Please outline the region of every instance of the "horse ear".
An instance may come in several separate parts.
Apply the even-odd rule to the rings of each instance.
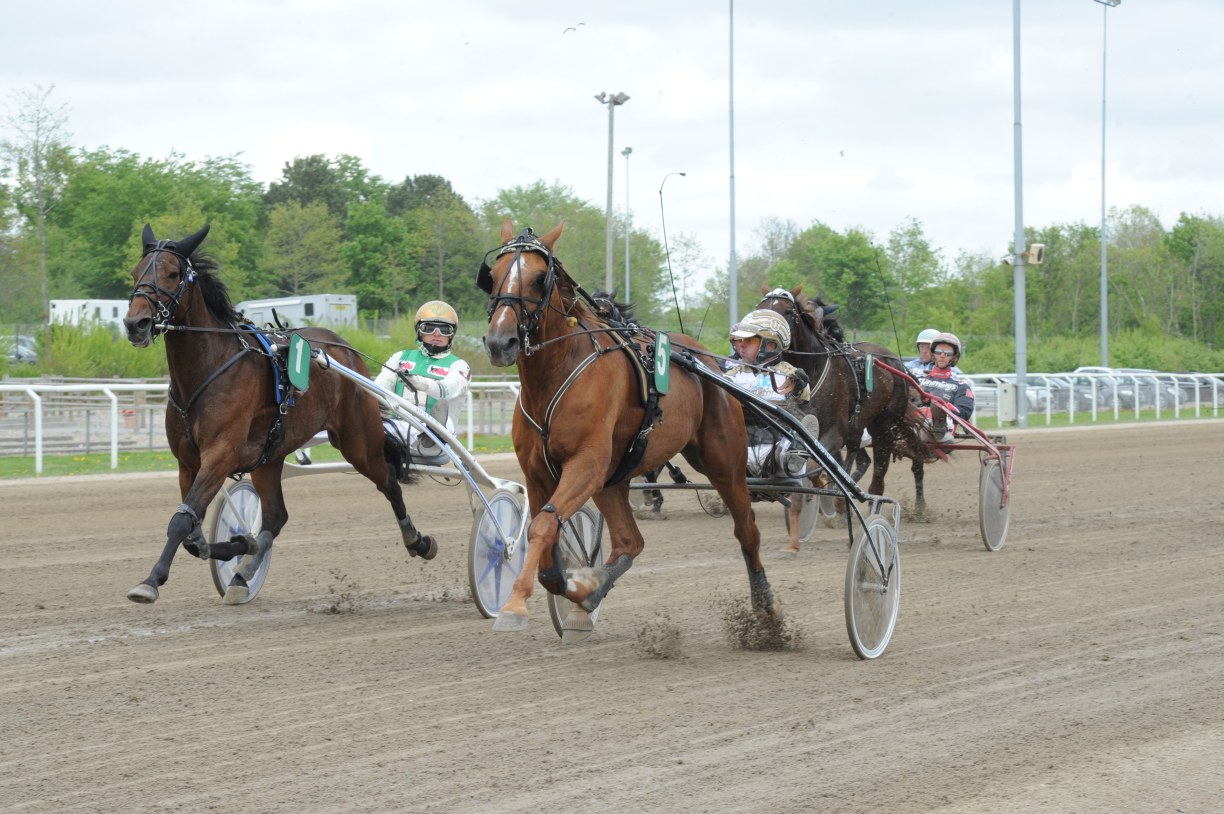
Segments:
[[[190,257],[209,232],[210,225],[206,224],[201,230],[177,242],[178,251],[185,257]]]
[[[767,282],[763,282],[760,289],[762,296],[766,295],[772,290]]]
[[[502,245],[507,244],[514,236],[513,228],[511,219],[507,217],[503,222],[501,232]]]
[[[550,251],[554,250],[555,244],[562,232],[567,221],[563,219],[555,228],[541,238],[541,242],[545,244]]]
[[[142,244],[145,246],[150,246],[155,244],[156,240],[150,224],[146,223],[143,229],[142,236]]]
[[[802,291],[803,285],[804,284],[800,283],[790,290],[793,297],[798,298]]]

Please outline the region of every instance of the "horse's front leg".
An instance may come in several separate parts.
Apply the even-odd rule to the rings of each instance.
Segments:
[[[167,539],[160,556],[147,578],[128,592],[127,597],[132,601],[145,604],[155,602],[159,596],[159,589],[168,579],[170,567],[179,546],[183,545],[192,554],[201,558],[208,558],[213,552],[203,537],[202,522],[207,507],[224,481],[224,475],[215,475],[213,470],[203,467],[196,473],[180,463],[179,475],[180,491],[183,501],[172,517],[167,528]]]
[[[526,604],[534,589],[534,582],[538,574],[542,584],[555,593],[565,578],[559,558],[557,548],[560,538],[561,523],[571,517],[584,503],[598,485],[599,478],[603,476],[603,468],[594,465],[586,466],[580,461],[569,461],[566,466],[562,480],[550,497],[539,484],[528,483],[528,499],[531,506],[541,506],[528,528],[528,545],[522,569],[513,583],[510,595],[500,610],[494,624],[495,631],[517,631],[527,629],[529,616]],[[586,596],[575,598],[566,592],[566,596],[577,603]]]

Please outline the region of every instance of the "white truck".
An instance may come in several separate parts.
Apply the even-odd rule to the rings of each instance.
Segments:
[[[275,323],[273,311],[285,327],[303,327],[309,325],[319,325],[331,327],[355,327],[357,323],[357,303],[355,295],[339,294],[314,294],[269,299],[249,300],[238,303],[235,308],[257,326]]]
[[[95,299],[52,299],[50,303],[50,320],[53,324],[84,325],[91,323],[107,324],[121,331],[123,327],[122,321],[128,310],[129,304],[128,300]]]

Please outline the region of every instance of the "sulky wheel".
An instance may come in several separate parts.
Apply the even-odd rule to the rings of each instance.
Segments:
[[[262,529],[262,507],[259,495],[249,480],[228,481],[214,499],[206,515],[212,522],[205,522],[205,534],[209,543],[229,541],[234,536],[248,535],[253,539]],[[224,597],[241,559],[241,555],[224,561],[212,559],[208,560],[213,584],[219,593]],[[253,600],[259,592],[266,578],[269,569],[272,552],[270,548],[265,554],[262,562],[249,582],[245,602]]]
[[[986,548],[991,551],[999,551],[1005,542],[1010,520],[1011,496],[1009,492],[1005,494],[1003,474],[1006,457],[1006,452],[1002,459],[987,459],[982,462],[979,480],[979,514],[981,537]]]
[[[644,489],[630,488],[628,498],[630,507],[635,513],[646,504],[646,497]],[[631,486],[643,485],[649,482],[644,476],[638,475],[631,479]]]
[[[790,499],[803,501],[799,516],[799,539],[802,544],[811,542],[818,526],[821,515],[821,495],[793,494]],[[784,520],[788,536],[790,532],[790,510],[783,507]]]
[[[562,527],[560,547],[566,570],[583,567],[598,567],[603,565],[605,558],[602,545],[603,515],[589,506],[583,506]],[[564,597],[548,592],[547,597],[549,611],[554,628],[565,643],[576,643],[589,637],[594,631],[594,625],[602,608],[602,602],[588,613]]]
[[[500,487],[493,492],[488,502],[488,510],[481,501],[473,521],[469,549],[469,585],[473,599],[480,613],[486,618],[495,618],[510,594],[514,581],[523,568],[527,548],[526,527],[523,523],[524,507],[518,492]]]
[[[845,582],[845,615],[848,633],[854,651],[861,659],[875,659],[883,653],[889,642],[896,623],[899,606],[901,570],[900,565],[900,552],[896,534],[888,520],[883,515],[872,515],[866,518],[864,531],[851,547]]]

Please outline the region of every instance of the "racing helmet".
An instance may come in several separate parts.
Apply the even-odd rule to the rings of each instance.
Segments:
[[[766,309],[756,309],[747,314],[731,332],[731,339],[748,338],[756,335],[762,339],[762,355],[776,355],[789,349],[791,337],[790,327],[785,318],[776,312]],[[774,343],[772,349],[763,346],[767,342]]]
[[[935,338],[941,334],[937,329],[929,328],[921,331],[917,336],[915,342],[916,346],[923,344],[931,344]]]
[[[950,345],[953,350],[953,354],[951,358],[951,364],[955,365],[959,362],[962,352],[962,343],[956,335],[949,332],[941,332],[932,341],[931,346],[933,352],[939,345]]]
[[[414,322],[417,341],[429,356],[442,356],[448,354],[459,324],[457,313],[448,303],[436,300],[424,303],[417,311]],[[446,341],[443,346],[430,345],[424,342],[424,335],[435,332],[440,333]]]

